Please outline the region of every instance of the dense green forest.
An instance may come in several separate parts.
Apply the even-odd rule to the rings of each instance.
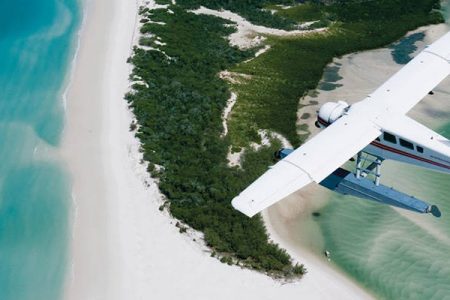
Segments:
[[[259,141],[256,129],[270,129],[283,134],[297,146],[303,139],[296,134],[296,114],[300,97],[310,89],[315,89],[325,66],[333,57],[360,50],[378,47],[394,41],[415,27],[441,21],[440,16],[431,10],[437,7],[438,1],[425,0],[409,1],[370,1],[370,5],[363,5],[358,1],[337,1],[325,5],[316,1],[299,8],[294,1],[240,1],[178,0],[175,6],[170,1],[158,0],[169,5],[168,9],[149,10],[143,7],[140,11],[142,27],[141,47],[136,47],[130,61],[134,67],[131,78],[135,83],[132,91],[126,97],[137,118],[138,126],[136,134],[141,140],[145,160],[150,162],[149,169],[153,177],[158,178],[160,190],[168,199],[167,206],[173,216],[205,234],[205,241],[223,262],[241,265],[263,271],[273,276],[297,276],[306,272],[302,265],[293,265],[285,251],[269,242],[260,217],[248,218],[231,208],[230,200],[260,175],[273,163],[272,154],[281,144],[276,140],[256,151],[246,146],[252,141]],[[281,28],[292,28],[297,22],[317,18],[324,24],[331,24],[326,34],[288,38],[269,37],[266,42],[273,48],[265,54],[244,64],[254,55],[256,49],[243,51],[229,45],[227,38],[235,29],[227,21],[216,17],[192,14],[188,11],[201,5],[213,8],[224,8],[239,13],[255,23]],[[239,98],[230,121],[230,134],[221,139],[222,126],[221,116],[230,95],[230,88],[238,92]],[[251,75],[251,79],[232,85],[220,79],[218,73],[226,69]],[[231,146],[247,147],[240,167],[229,167],[226,156]],[[291,4],[293,8],[280,10],[273,15],[265,9],[276,4]]]
[[[291,0],[281,0],[277,1],[263,0],[208,0],[180,0],[176,3],[186,9],[195,9],[204,6],[213,9],[225,9],[239,14],[254,24],[283,29],[293,29],[296,23],[294,20],[281,17],[275,14],[273,14],[268,10],[264,8],[275,2],[280,5],[294,5],[299,1]]]
[[[254,51],[241,51],[230,46],[223,37],[231,33],[234,29],[223,26],[226,22],[218,18],[188,13],[183,9],[174,5],[172,15],[163,9],[152,11],[142,10],[143,17],[167,24],[145,23],[141,30],[143,34],[152,33],[168,44],[162,47],[163,51],[136,49],[131,61],[135,67],[132,76],[141,78],[149,87],[139,84],[134,85],[134,90],[127,97],[140,125],[137,135],[143,143],[144,159],[151,162],[150,170],[160,181],[160,188],[170,201],[170,211],[177,218],[205,233],[205,241],[228,262],[234,261],[261,270],[266,270],[273,274],[295,275],[303,273],[303,266],[292,266],[286,253],[275,245],[267,243],[267,236],[259,218],[248,219],[231,208],[230,199],[265,170],[272,160],[272,153],[279,145],[264,149],[260,152],[248,153],[244,162],[244,170],[237,168],[228,168],[226,157],[230,141],[219,138],[222,130],[221,115],[230,94],[227,84],[218,78],[217,73],[253,56]],[[164,169],[158,172],[153,164],[162,165]]]
[[[333,58],[354,52],[382,47],[399,39],[407,32],[423,25],[442,22],[442,14],[432,9],[438,7],[439,1],[385,1],[341,1],[332,5],[314,4],[304,5],[285,10],[280,8],[278,14],[300,21],[305,20],[305,11],[315,16],[328,20],[330,25],[326,33],[308,35],[301,37],[270,37],[267,42],[272,49],[264,55],[247,63],[234,66],[231,70],[238,73],[251,76],[251,80],[245,81],[232,87],[239,95],[239,100],[233,110],[233,117],[229,123],[231,140],[237,151],[251,142],[256,142],[260,139],[257,133],[258,128],[270,129],[283,135],[295,146],[299,146],[306,137],[298,134],[299,129],[296,125],[297,111],[301,107],[298,100],[309,91],[315,89],[322,76],[325,66],[331,62]]]

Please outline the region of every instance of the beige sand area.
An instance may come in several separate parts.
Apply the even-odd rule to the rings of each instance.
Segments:
[[[156,185],[145,173],[145,166],[140,163],[139,144],[128,130],[132,117],[123,98],[129,87],[128,76],[131,67],[125,62],[129,55],[137,22],[136,15],[138,3],[130,0],[92,0],[85,2],[86,18],[82,29],[79,48],[67,97],[67,120],[63,144],[63,154],[71,171],[73,185],[72,230],[70,238],[70,259],[67,272],[65,291],[65,299],[257,299],[331,299],[370,298],[365,292],[343,276],[322,264],[317,264],[305,258],[300,261],[308,267],[309,273],[302,280],[287,284],[275,281],[263,274],[223,264],[211,256],[200,240],[201,234],[191,231],[186,234],[180,234],[173,218],[158,210],[162,200]]]

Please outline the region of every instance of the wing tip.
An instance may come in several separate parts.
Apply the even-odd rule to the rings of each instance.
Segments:
[[[254,211],[251,207],[250,208],[249,201],[247,201],[240,196],[238,196],[234,198],[231,203],[234,208],[247,216],[251,218],[252,217],[258,213],[258,211]]]

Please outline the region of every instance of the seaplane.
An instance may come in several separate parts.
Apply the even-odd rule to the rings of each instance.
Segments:
[[[251,217],[295,192],[314,182],[340,194],[349,195],[398,207],[420,213],[429,213],[436,217],[442,216],[439,208],[415,197],[403,193],[380,183],[382,163],[386,160],[393,160],[448,174],[450,173],[450,140],[405,115],[428,94],[433,94],[432,90],[450,74],[450,32],[426,48],[387,81],[363,100],[351,105],[342,101],[325,103],[318,111],[316,126],[323,129],[314,137],[296,149],[282,149],[276,153],[280,160],[231,201],[233,207],[246,215]],[[352,172],[340,167],[348,161],[355,161],[355,166]]]

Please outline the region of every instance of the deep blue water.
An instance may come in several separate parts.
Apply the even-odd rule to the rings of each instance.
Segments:
[[[64,108],[62,95],[65,88],[74,51],[77,42],[76,35],[81,17],[79,0],[0,0],[0,203],[0,300],[45,299],[60,299],[65,276],[68,238],[68,216],[70,205],[70,182],[67,173],[58,157],[58,148],[64,123]]]

